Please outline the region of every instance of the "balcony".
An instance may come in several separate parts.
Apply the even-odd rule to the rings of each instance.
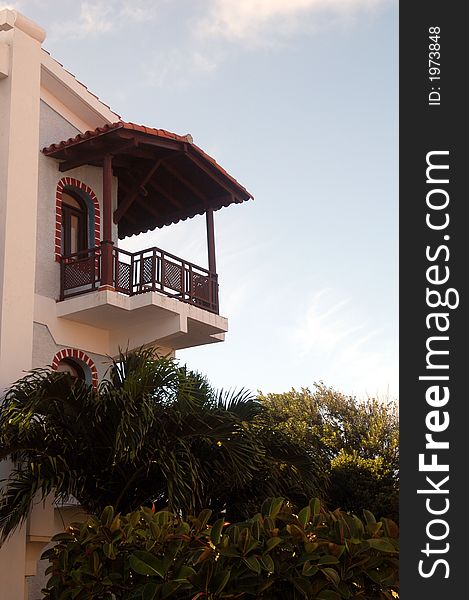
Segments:
[[[219,314],[217,271],[215,250],[214,213],[224,207],[242,203],[252,198],[251,194],[213,159],[194,143],[190,134],[182,136],[167,131],[119,121],[59,142],[43,149],[44,155],[57,162],[57,172],[71,174],[61,180],[62,187],[56,196],[56,204],[63,215],[63,196],[90,167],[102,177],[102,190],[95,191],[96,200],[100,194],[100,220],[87,230],[95,233],[95,248],[60,257],[60,301],[51,303],[39,298],[37,302],[38,322],[46,324],[58,343],[73,338],[75,347],[83,346],[80,336],[86,336],[87,344],[94,343],[92,352],[114,356],[120,347],[137,347],[148,344],[174,350],[222,341],[228,328],[227,320]],[[179,223],[199,215],[205,215],[207,240],[207,270],[158,248],[131,253],[117,247],[116,240]],[[61,232],[62,220],[56,226],[56,232]],[[81,241],[82,245],[93,245],[90,241]]]
[[[113,246],[112,251],[112,286],[116,292],[129,296],[153,292],[157,292],[219,315],[217,274],[155,247],[133,253]],[[62,257],[60,268],[60,301],[97,290],[101,286],[102,260],[103,253],[100,247]]]

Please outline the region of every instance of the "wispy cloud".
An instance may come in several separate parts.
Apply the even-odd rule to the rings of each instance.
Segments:
[[[292,35],[302,30],[314,28],[325,21],[341,19],[349,19],[360,11],[373,9],[389,0],[291,0],[287,2],[283,0],[212,0],[209,12],[199,20],[197,29],[200,36],[211,36],[220,37],[234,41],[247,41],[264,45],[274,43],[276,39]]]
[[[202,51],[188,48],[189,49],[173,49],[163,52],[159,52],[153,56],[152,61],[147,61],[144,67],[144,80],[147,85],[151,87],[166,88],[169,86],[173,88],[183,88],[197,76],[207,75],[216,70],[218,63],[214,57]]]
[[[197,77],[209,75],[221,66],[232,53],[261,46],[272,48],[278,48],[289,42],[299,32],[312,32],[325,26],[330,27],[337,23],[349,22],[364,11],[370,11],[383,4],[394,0],[207,0],[200,4],[203,8],[199,15],[188,14],[185,23],[188,33],[181,41],[177,49],[160,49],[152,61],[145,61],[145,83],[152,87],[162,88],[169,85],[179,88],[185,87]]]
[[[149,22],[153,21],[158,15],[158,8],[157,3],[147,0],[136,0],[131,4],[126,0],[97,0],[93,2],[89,1],[80,2],[75,5],[79,10],[79,14],[75,17],[55,22],[50,29],[50,38],[56,40],[66,38],[78,39],[106,34],[124,29],[130,24]]]
[[[88,2],[84,2],[81,6],[79,22],[74,27],[78,37],[90,34],[100,34],[108,32],[115,28],[118,22],[113,15],[113,9],[111,4],[103,2],[98,2],[94,3]]]
[[[361,326],[356,324],[351,327],[346,317],[348,305],[351,299],[334,299],[331,290],[323,289],[313,294],[305,312],[290,335],[298,349],[301,356],[305,356],[314,350],[320,349],[321,353],[330,355],[339,348],[344,340],[351,337],[354,333],[360,330]]]
[[[317,365],[322,364],[321,371],[327,376],[328,372],[341,373],[347,381],[352,382],[355,387],[352,391],[360,395],[385,395],[390,389],[393,395],[397,395],[397,374],[395,349],[383,348],[379,343],[384,330],[371,326],[368,318],[357,310],[356,303],[352,298],[339,298],[337,293],[330,289],[325,288],[313,294],[303,312],[297,320],[288,336],[292,345],[301,358],[313,361]]]

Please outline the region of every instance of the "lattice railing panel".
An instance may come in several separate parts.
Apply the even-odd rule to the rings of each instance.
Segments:
[[[61,299],[80,293],[85,293],[96,288],[98,282],[100,277],[100,258],[99,249],[90,249],[73,254],[62,258],[60,267],[61,269]]]
[[[153,248],[139,252],[133,253],[114,247],[113,252],[113,283],[115,290],[123,294],[132,295],[155,291],[213,312],[218,313],[218,290],[217,275],[157,248]],[[88,250],[63,258],[61,262],[61,299],[96,289],[100,283],[101,253],[100,248]]]
[[[117,265],[117,278],[116,287],[122,290],[127,290],[130,294],[131,288],[131,265],[118,260]]]
[[[144,257],[141,263],[141,280],[142,284],[147,285],[153,284],[154,280],[154,257],[150,256],[151,257]]]
[[[164,279],[163,286],[178,292],[183,292],[183,270],[181,266],[175,263],[165,259],[164,266]]]

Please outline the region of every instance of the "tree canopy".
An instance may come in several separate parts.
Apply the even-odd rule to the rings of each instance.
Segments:
[[[157,357],[150,349],[120,355],[111,366],[107,377],[96,390],[68,374],[44,369],[34,370],[11,387],[0,407],[0,459],[12,458],[15,465],[0,494],[0,529],[3,539],[26,518],[33,500],[52,493],[56,499],[76,498],[87,512],[98,515],[109,504],[117,511],[128,512],[145,505],[179,511],[183,514],[195,514],[205,507],[234,519],[243,519],[267,497],[281,494],[291,499],[324,495],[325,480],[323,460],[319,453],[303,452],[303,446],[275,427],[273,421],[262,419],[263,404],[246,391],[235,393],[215,392],[204,377],[181,366],[173,359]]]
[[[52,493],[58,500],[74,496],[89,514],[98,514],[109,504],[122,513],[153,505],[158,509],[167,508],[185,515],[195,514],[204,507],[231,520],[247,519],[267,497],[282,495],[298,507],[314,496],[322,498],[331,509],[339,508],[360,515],[365,508],[382,517],[398,518],[398,418],[396,405],[372,399],[362,402],[323,385],[280,394],[253,395],[245,391],[215,392],[205,377],[182,366],[173,359],[157,357],[151,349],[121,354],[112,364],[106,377],[96,390],[68,374],[44,369],[35,369],[11,387],[0,406],[0,460],[12,458],[14,466],[0,493],[0,538],[4,538],[25,519],[34,501]]]
[[[359,402],[354,396],[347,396],[321,383],[316,385],[313,391],[304,387],[299,391],[293,389],[288,393],[259,395],[258,399],[267,411],[262,418],[270,420],[271,425],[290,437],[295,443],[302,444],[311,455],[319,453],[328,463],[328,471],[330,483],[326,498],[330,507],[334,509],[338,507],[360,515],[365,508],[380,516],[398,520],[398,497],[399,437],[397,404],[390,402],[384,402],[374,398]]]

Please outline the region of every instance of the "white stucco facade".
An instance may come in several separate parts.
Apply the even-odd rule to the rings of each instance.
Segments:
[[[32,368],[49,366],[65,352],[93,364],[98,379],[103,377],[109,365],[109,356],[116,356],[120,348],[154,347],[163,355],[173,355],[177,349],[222,341],[228,328],[226,318],[154,291],[128,297],[111,289],[97,289],[85,294],[60,301],[60,262],[57,258],[57,191],[61,181],[81,182],[95,197],[97,211],[103,212],[103,169],[92,166],[81,166],[63,173],[59,169],[59,161],[41,154],[42,148],[119,120],[119,116],[99,100],[41,48],[46,32],[14,10],[0,10],[0,392]],[[27,523],[0,548],[0,600],[37,599],[41,582],[30,580],[36,573],[38,557],[50,538],[63,524],[49,502],[35,507]],[[118,182],[114,176],[112,187],[112,208],[116,209]],[[10,465],[0,462],[0,478],[8,475]],[[117,226],[113,224],[112,241],[118,245]]]
[[[41,29],[11,10],[0,11],[0,44],[2,48],[0,90],[0,388],[3,389],[18,378],[32,365],[34,293],[38,160],[39,130],[39,104],[41,43],[45,34]],[[0,550],[0,597],[10,600],[24,600],[26,587],[25,575],[27,571],[26,526],[22,526]],[[5,462],[0,464],[0,477],[6,477],[9,467]],[[26,169],[29,177],[23,176]]]

